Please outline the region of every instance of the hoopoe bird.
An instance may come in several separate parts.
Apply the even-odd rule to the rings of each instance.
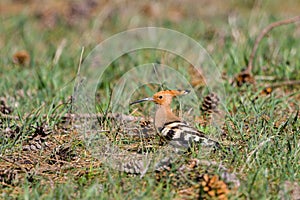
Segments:
[[[157,106],[155,114],[154,123],[155,127],[158,131],[171,145],[177,149],[189,149],[195,145],[199,144],[206,147],[218,147],[221,145],[217,141],[210,139],[204,135],[204,133],[189,125],[173,113],[171,109],[171,103],[173,98],[179,96],[184,95],[189,93],[191,91],[185,90],[165,90],[154,94],[153,97],[146,98],[132,102],[130,105],[143,102],[148,101],[154,102]]]

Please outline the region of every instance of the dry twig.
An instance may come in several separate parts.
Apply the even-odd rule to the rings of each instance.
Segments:
[[[297,17],[290,18],[275,22],[272,23],[263,29],[256,39],[252,50],[250,55],[248,64],[246,69],[245,69],[235,77],[234,81],[231,83],[235,83],[234,82],[239,86],[243,85],[245,83],[255,84],[255,80],[252,74],[254,60],[257,52],[258,47],[262,39],[273,29],[280,26],[298,22],[299,20],[300,22],[300,16],[295,16]]]
[[[247,68],[245,71],[245,72],[249,72],[247,73],[251,74],[253,68],[253,64],[254,60],[259,44],[264,37],[273,29],[276,27],[293,23],[300,21],[300,16],[297,16],[292,18],[286,19],[272,23],[263,29],[259,35],[256,39],[251,53],[250,56]]]
[[[300,80],[286,80],[288,81],[279,82],[271,84],[265,87],[268,88],[268,87],[275,88],[284,86],[299,85],[300,85]]]

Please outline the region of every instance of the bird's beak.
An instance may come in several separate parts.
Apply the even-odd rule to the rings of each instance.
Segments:
[[[149,98],[146,98],[132,102],[128,105],[131,105],[139,103],[146,101],[153,101],[153,98],[151,97],[147,97]]]

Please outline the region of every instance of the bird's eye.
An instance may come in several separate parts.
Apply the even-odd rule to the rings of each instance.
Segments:
[[[160,96],[157,98],[161,99],[164,97]]]

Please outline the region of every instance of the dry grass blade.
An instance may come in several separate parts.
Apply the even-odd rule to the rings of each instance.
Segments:
[[[67,42],[68,41],[64,38],[60,43],[55,53],[55,55],[53,61],[53,62],[55,66],[58,62],[60,58],[64,48],[65,48]]]
[[[27,172],[26,168],[23,167],[23,165],[17,162],[5,157],[1,156],[0,155],[0,159],[1,159],[14,165],[18,167],[24,172],[27,174],[28,170]]]

